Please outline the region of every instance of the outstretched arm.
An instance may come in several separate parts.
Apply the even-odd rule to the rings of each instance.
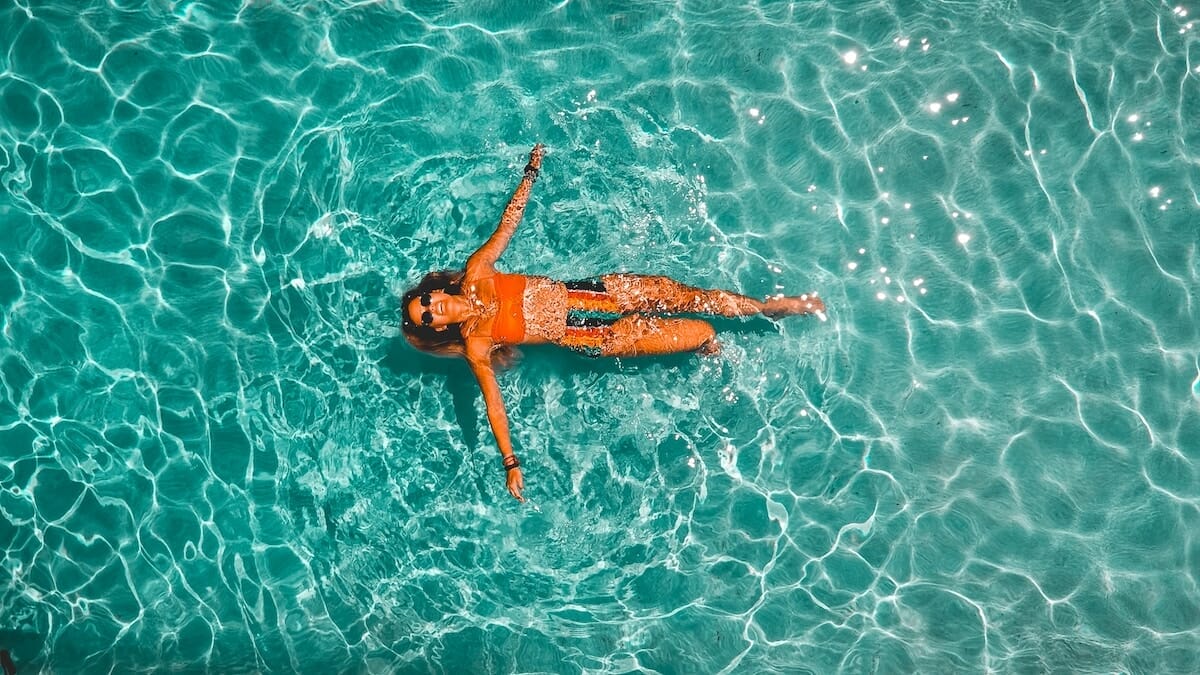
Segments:
[[[484,398],[489,422],[493,432],[502,457],[502,465],[506,471],[506,481],[509,492],[520,501],[525,501],[521,493],[524,488],[523,477],[519,463],[512,449],[506,412],[494,371],[490,362],[490,340],[468,340],[466,359],[477,379]]]
[[[466,262],[466,276],[471,277],[485,275],[494,272],[494,264],[506,248],[522,218],[533,184],[537,180],[544,151],[543,147],[539,142],[532,150],[522,178],[504,211],[499,225],[492,235]]]

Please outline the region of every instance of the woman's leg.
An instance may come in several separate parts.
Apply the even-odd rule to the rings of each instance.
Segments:
[[[761,313],[770,316],[817,313],[824,310],[824,304],[814,295],[771,298],[763,302],[730,291],[702,289],[686,285],[664,276],[613,274],[601,277],[609,296],[623,312],[642,312],[659,314],[694,313],[728,317],[743,317]]]
[[[566,334],[556,343],[590,357],[622,357],[665,354],[694,351],[704,354],[713,354],[719,351],[715,330],[708,322],[697,319],[665,318],[631,314],[615,320],[602,320],[582,322],[568,326]]]
[[[706,354],[715,354],[719,349],[716,339],[716,332],[712,325],[705,321],[697,319],[666,318],[631,315],[620,318],[608,327],[606,336],[600,347],[600,356],[621,357],[658,355],[696,351]]]

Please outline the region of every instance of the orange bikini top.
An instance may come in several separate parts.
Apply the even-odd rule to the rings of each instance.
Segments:
[[[526,280],[524,275],[496,273],[492,278],[499,307],[492,327],[491,336],[494,343],[503,344],[520,344],[525,336],[525,319],[523,311],[523,303]]]

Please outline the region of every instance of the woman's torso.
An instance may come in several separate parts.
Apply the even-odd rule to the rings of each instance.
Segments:
[[[566,328],[567,302],[567,290],[564,284],[546,277],[496,273],[489,277],[464,284],[464,291],[480,304],[483,315],[474,325],[464,325],[464,337],[489,337],[493,343],[507,345],[556,342],[562,338]]]

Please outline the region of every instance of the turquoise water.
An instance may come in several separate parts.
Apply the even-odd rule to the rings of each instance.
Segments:
[[[0,642],[23,672],[261,672],[607,673],[1195,672],[1200,669],[1200,235],[1200,4],[1012,2],[952,3],[502,3],[198,2],[0,3],[0,624]],[[481,402],[464,364],[418,355],[400,340],[396,297],[426,270],[459,265],[493,227],[536,140],[550,148],[524,224],[500,267],[567,278],[628,269],[757,294],[819,290],[830,320],[725,322],[720,356],[606,363],[537,348],[501,377],[531,503],[508,498]]]

